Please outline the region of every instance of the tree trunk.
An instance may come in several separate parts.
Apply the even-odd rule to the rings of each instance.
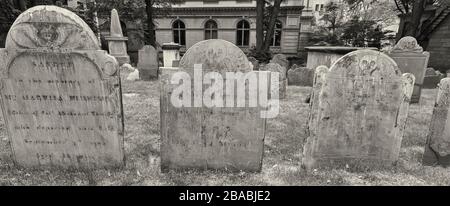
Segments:
[[[264,42],[264,16],[265,4],[265,0],[257,0],[256,11],[257,11],[256,24],[256,53],[259,57],[261,55]]]
[[[411,18],[411,23],[410,21],[409,27],[406,34],[408,36],[417,37],[422,16],[425,8],[425,4],[426,0],[415,0],[413,6]]]
[[[150,45],[156,48],[156,42],[154,30],[153,17],[153,4],[152,0],[145,0],[146,5],[147,21],[147,27],[148,33],[146,42]]]
[[[272,42],[271,41],[273,37],[274,33],[275,25],[280,9],[280,5],[282,1],[283,0],[275,0],[274,3],[270,17],[268,30],[267,30],[264,43],[263,50],[265,52],[269,52],[270,47]]]

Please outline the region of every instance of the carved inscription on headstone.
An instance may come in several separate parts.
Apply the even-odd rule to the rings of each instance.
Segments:
[[[53,167],[83,169],[118,167],[123,166],[124,162],[123,145],[123,123],[118,64],[114,57],[110,56],[104,51],[99,50],[99,45],[94,34],[80,18],[68,10],[53,6],[38,6],[30,9],[20,15],[11,28],[10,34],[7,39],[6,48],[0,50],[1,105],[12,148],[14,160],[18,165],[26,167]]]
[[[217,169],[235,171],[260,171],[262,164],[265,129],[266,120],[260,117],[260,112],[264,107],[238,107],[234,106],[228,107],[208,107],[204,105],[197,107],[175,107],[171,101],[171,95],[178,86],[170,83],[171,78],[175,72],[185,71],[192,79],[192,86],[197,80],[193,80],[194,72],[203,72],[203,76],[210,72],[216,72],[224,77],[224,82],[227,82],[225,72],[240,73],[251,72],[249,61],[243,52],[232,43],[222,40],[206,40],[198,43],[190,48],[180,61],[180,68],[163,68],[160,75],[161,87],[161,131],[162,135],[161,152],[161,168],[163,172],[173,169],[186,169],[190,168],[203,169]],[[236,104],[236,93],[231,92],[224,89],[223,97],[218,96],[213,98],[224,98],[224,102],[231,97]],[[202,64],[202,71],[195,71],[194,64]],[[202,87],[204,92],[210,85],[203,83]],[[242,82],[234,80],[232,84],[238,85]],[[194,99],[197,90],[193,90],[192,99]],[[270,83],[268,80],[265,85],[268,89]]]
[[[380,165],[389,165],[398,159],[401,142],[408,112],[409,102],[413,90],[414,78],[412,74],[402,74],[393,60],[383,53],[369,50],[359,50],[348,54],[339,59],[329,70],[324,66],[319,66],[316,71],[311,102],[311,112],[309,122],[309,129],[310,135],[304,147],[304,155],[303,164],[309,169],[317,167],[336,167],[348,165],[367,165],[371,166]]]

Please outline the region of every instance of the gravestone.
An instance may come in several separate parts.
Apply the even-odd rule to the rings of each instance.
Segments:
[[[175,60],[179,60],[180,58],[180,50],[182,46],[176,43],[172,42],[170,43],[165,43],[162,45],[163,55],[163,66],[166,67],[175,67],[173,64]]]
[[[155,48],[150,45],[146,45],[141,49],[138,51],[139,61],[137,67],[139,71],[139,78],[142,80],[147,81],[153,79],[158,78],[158,65],[157,52]]]
[[[54,6],[36,6],[26,11],[19,16],[11,27],[6,42],[6,49],[0,49],[1,106],[13,153],[13,158],[16,165],[24,167],[41,168],[53,167],[67,169],[87,169],[120,167],[124,165],[123,139],[123,120],[120,81],[117,60],[100,49],[100,45],[97,38],[85,22],[73,13],[65,9]]]
[[[122,65],[126,63],[130,63],[130,58],[128,54],[127,53],[127,47],[126,43],[128,40],[128,38],[123,36],[123,32],[121,26],[118,13],[116,9],[113,9],[111,12],[110,23],[111,21],[110,30],[110,36],[105,37],[105,40],[108,41],[108,46],[110,55],[114,56],[116,58],[120,65]]]
[[[436,88],[440,81],[444,78],[444,74],[440,73],[442,72],[437,71],[432,68],[427,68],[426,71],[423,83],[422,88],[428,89],[432,89]]]
[[[423,156],[423,164],[427,166],[433,166],[440,165],[445,167],[450,166],[450,124],[449,120],[450,92],[450,78],[445,78],[440,81],[439,88],[436,101],[433,112],[426,143],[425,150]]]
[[[336,46],[313,46],[311,47],[305,47],[305,51],[306,50],[308,54],[307,55],[306,67],[310,68],[315,70],[318,66],[322,66],[323,65],[329,67],[331,67],[333,63],[346,54],[355,51],[364,49],[377,50],[377,48],[371,47],[358,47]]]
[[[291,85],[304,86],[308,86],[312,87],[313,83],[314,74],[314,70],[306,67],[298,67],[297,65],[293,65],[289,71],[288,72],[288,84]]]
[[[402,74],[393,60],[385,54],[370,50],[358,50],[341,57],[329,70],[326,66],[319,66],[316,70],[312,95],[310,104],[311,112],[308,125],[310,134],[304,147],[303,163],[306,168],[356,166],[360,167],[373,166],[389,166],[398,159],[404,129],[408,112],[409,102],[413,90],[414,78],[412,74]]]
[[[287,83],[286,70],[287,69],[276,63],[270,63],[263,66],[265,67],[264,71],[277,72],[279,73],[279,98],[281,99],[285,99],[286,97]]]
[[[161,92],[161,169],[164,173],[172,169],[215,169],[233,171],[260,171],[262,164],[266,120],[260,116],[260,112],[267,108],[263,106],[252,107],[247,104],[241,107],[236,107],[237,97],[234,89],[218,89],[223,92],[223,96],[211,95],[215,98],[224,98],[225,107],[211,107],[203,104],[195,106],[195,101],[192,106],[182,107],[176,107],[171,99],[171,95],[179,86],[170,82],[175,74],[182,72],[191,78],[190,82],[195,90],[190,94],[183,94],[182,98],[191,97],[191,103],[198,97],[197,92],[208,89],[208,84],[193,77],[196,72],[201,72],[200,77],[209,74],[221,74],[225,82],[231,81],[233,85],[242,85],[235,88],[250,89],[245,80],[226,79],[225,73],[230,72],[234,74],[241,73],[256,74],[260,85],[268,90],[270,83],[269,79],[264,83],[264,77],[260,78],[259,74],[264,74],[269,78],[271,72],[251,71],[249,62],[243,51],[233,44],[224,40],[214,39],[199,42],[191,47],[181,59],[179,68],[161,68],[160,84]],[[250,91],[246,90],[245,100],[249,100]],[[202,69],[195,68],[198,64],[202,64]],[[227,103],[229,98],[233,100],[232,104]],[[224,85],[230,85],[230,83],[224,83]],[[251,92],[256,92],[253,88]]]
[[[403,73],[412,73],[415,77],[415,84],[413,94],[411,99],[411,103],[418,103],[420,99],[421,92],[421,88],[423,83],[426,70],[428,64],[429,56],[429,52],[423,52],[423,48],[419,45],[414,37],[407,36],[400,39],[393,49],[389,52],[389,56],[395,60],[398,66]]]
[[[257,70],[255,71],[259,70],[259,62],[256,58],[252,57],[248,57],[248,60],[252,63],[253,67],[253,70]]]
[[[283,67],[287,69],[288,67],[289,69],[289,62],[286,57],[285,55],[281,54],[277,54],[273,56],[270,62],[271,63],[276,63]]]

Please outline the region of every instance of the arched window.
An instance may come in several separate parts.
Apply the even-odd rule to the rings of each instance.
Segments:
[[[273,37],[271,43],[272,41],[272,45],[270,46],[281,46],[281,41],[282,29],[282,25],[281,21],[277,20],[275,24],[274,33]]]
[[[250,26],[249,22],[245,20],[242,20],[237,23],[237,35],[236,42],[237,46],[247,46],[249,45],[250,31]]]
[[[173,23],[172,27],[173,31],[173,36],[174,42],[179,44],[182,45],[186,45],[186,30],[185,25],[181,20],[177,20]]]
[[[218,37],[218,28],[217,23],[213,20],[208,20],[205,24],[205,40],[212,39],[217,39]]]

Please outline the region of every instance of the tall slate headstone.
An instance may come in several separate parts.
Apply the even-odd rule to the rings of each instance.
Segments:
[[[139,56],[138,63],[137,67],[139,71],[139,75],[141,80],[145,80],[147,81],[153,79],[158,78],[158,61],[157,52],[155,48],[150,45],[146,45],[141,49],[139,50],[138,55]]]
[[[450,166],[450,124],[449,120],[450,98],[450,78],[445,78],[440,81],[437,97],[432,116],[431,123],[428,134],[424,153],[423,158],[423,164],[429,166],[433,166],[440,165],[446,167]]]
[[[329,69],[325,66],[319,66],[316,70],[312,95],[310,104],[311,112],[309,119],[309,136],[304,147],[304,153],[303,164],[309,169],[320,167],[366,166],[387,166],[394,162],[398,159],[404,129],[408,112],[409,102],[413,90],[414,78],[412,74],[402,74],[393,60],[385,54],[370,50],[358,50],[342,57]]]
[[[428,52],[424,52],[422,46],[421,48],[414,37],[407,36],[399,40],[399,41],[389,53],[389,56],[395,60],[398,66],[403,73],[412,73],[415,77],[415,84],[413,94],[411,99],[411,103],[418,103],[420,100],[421,91],[430,54]]]
[[[161,99],[161,168],[163,172],[173,169],[187,169],[191,168],[202,169],[216,169],[234,171],[261,171],[262,164],[266,120],[260,116],[260,111],[266,108],[263,106],[251,107],[247,105],[242,107],[236,107],[237,100],[235,90],[223,89],[223,96],[214,96],[214,98],[224,98],[227,107],[211,107],[204,105],[186,107],[176,107],[171,100],[171,95],[179,86],[170,82],[175,73],[184,72],[191,77],[191,83],[194,88],[190,96],[193,102],[200,94],[200,99],[204,94],[193,86],[200,81],[200,87],[204,92],[209,87],[206,83],[194,78],[195,72],[202,72],[203,76],[211,74],[220,74],[227,83],[226,75],[227,71],[234,74],[252,72],[256,74],[263,73],[269,78],[270,72],[251,71],[250,65],[245,54],[235,45],[224,40],[214,39],[199,42],[191,47],[185,54],[180,62],[179,68],[162,68],[160,77]],[[245,85],[245,80],[241,81],[232,79],[233,85]],[[226,102],[229,96],[234,102],[231,106]],[[263,87],[269,88],[270,81],[266,81]],[[194,67],[198,64],[202,64],[202,70]],[[247,90],[250,94],[250,86],[244,86]],[[183,99],[188,97],[183,95]]]
[[[37,168],[45,168],[49,167],[83,169],[105,168],[120,167],[124,165],[123,138],[123,120],[120,81],[117,60],[102,50],[96,37],[86,23],[73,13],[65,9],[54,6],[36,6],[26,11],[19,16],[11,27],[6,42],[6,49],[0,49],[1,106],[13,153],[13,159],[18,166]]]

